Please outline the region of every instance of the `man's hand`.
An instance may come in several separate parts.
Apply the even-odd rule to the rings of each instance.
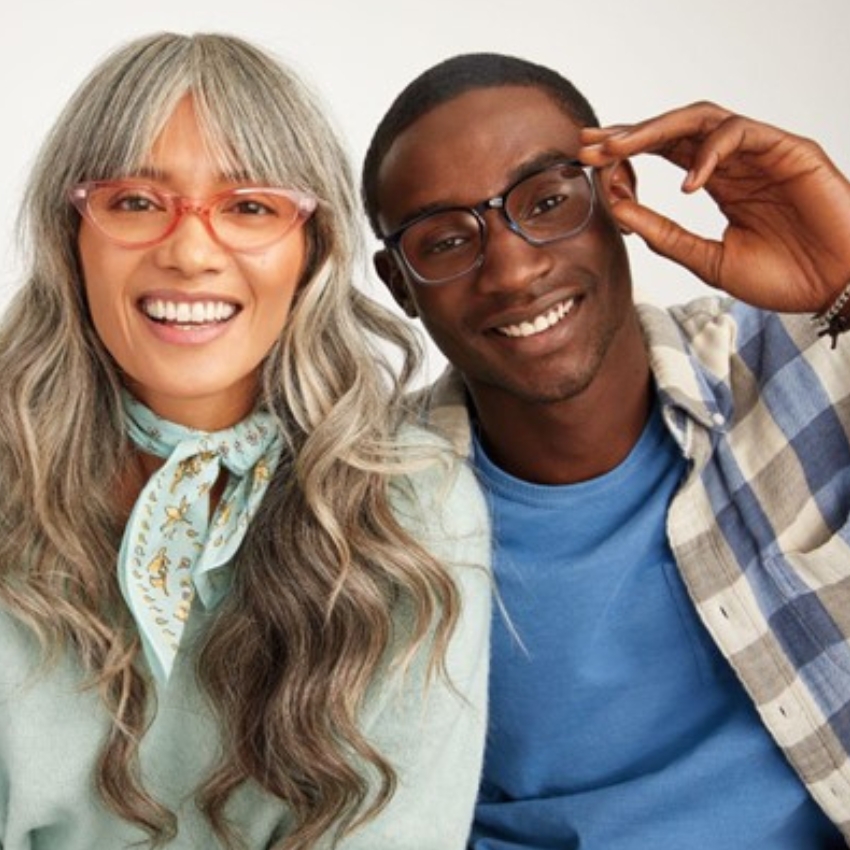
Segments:
[[[784,312],[820,312],[827,308],[850,281],[850,184],[815,142],[735,114],[711,103],[697,103],[631,126],[582,129],[580,160],[597,168],[643,153],[662,156],[687,172],[682,188],[689,193],[705,187],[728,221],[721,241],[703,239],[655,212],[629,199],[614,203],[613,214],[622,225],[640,235],[653,250],[687,267],[704,281],[756,306]]]

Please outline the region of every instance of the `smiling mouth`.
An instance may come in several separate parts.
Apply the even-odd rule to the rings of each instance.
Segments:
[[[238,312],[237,305],[228,302],[220,301],[177,302],[160,299],[143,299],[140,305],[142,312],[149,318],[159,323],[189,326],[197,326],[214,324],[226,322]]]
[[[506,325],[494,328],[495,332],[507,337],[516,338],[530,337],[545,332],[559,323],[570,313],[575,303],[575,299],[571,298],[554,306],[547,311],[530,320],[515,324]]]

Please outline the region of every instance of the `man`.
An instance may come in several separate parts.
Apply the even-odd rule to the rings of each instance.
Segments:
[[[632,127],[600,129],[588,101],[556,72],[512,57],[475,53],[451,59],[427,71],[403,91],[377,129],[364,166],[364,196],[370,219],[385,247],[375,257],[377,270],[407,314],[419,317],[453,367],[426,395],[427,415],[469,453],[492,505],[498,604],[492,635],[489,735],[471,846],[477,850],[673,848],[836,848],[850,836],[850,442],[850,338],[841,340],[850,312],[850,185],[814,143],[707,104],[696,104]],[[706,188],[730,222],[720,243],[703,240],[637,203],[629,156],[655,152],[686,170],[685,192]],[[623,234],[631,231],[730,296],[668,310],[634,305]]]

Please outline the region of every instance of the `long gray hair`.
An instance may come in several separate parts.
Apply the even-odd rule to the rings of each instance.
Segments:
[[[151,685],[138,666],[139,639],[119,592],[114,565],[125,518],[116,514],[113,495],[131,460],[120,413],[121,376],[89,319],[77,252],[78,214],[66,200],[69,189],[80,181],[130,175],[141,164],[179,100],[190,93],[210,150],[217,161],[259,182],[310,191],[321,201],[307,228],[309,262],[284,332],[264,361],[262,403],[280,419],[288,449],[234,564],[234,587],[199,646],[196,675],[219,719],[224,746],[221,762],[197,791],[197,800],[223,842],[238,845],[223,812],[232,791],[250,779],[291,806],[296,824],[284,847],[302,850],[327,831],[337,835],[380,810],[394,791],[395,773],[358,729],[358,717],[368,688],[398,637],[394,632],[393,606],[403,604],[414,612],[414,625],[399,651],[405,655],[427,648],[437,669],[458,613],[456,591],[445,570],[399,527],[388,505],[389,476],[399,473],[401,458],[392,436],[402,417],[404,384],[418,365],[418,347],[406,326],[351,285],[363,259],[357,199],[345,153],[314,98],[293,72],[251,45],[230,36],[160,34],[133,42],[112,54],[85,80],[62,113],[41,152],[28,187],[22,218],[29,271],[0,328],[0,596],[8,610],[34,629],[50,658],[73,651],[112,718],[97,770],[98,790],[111,810],[147,830],[156,846],[175,833],[176,816],[156,801],[138,778],[138,743],[150,713]],[[392,360],[386,342],[401,350],[401,359]],[[378,777],[377,792],[367,781],[365,772]]]

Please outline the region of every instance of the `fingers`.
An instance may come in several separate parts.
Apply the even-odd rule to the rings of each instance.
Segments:
[[[797,138],[774,127],[735,114],[712,103],[703,102],[677,109],[634,125],[619,125],[603,128],[584,128],[581,133],[582,146],[578,157],[587,164],[601,167],[613,161],[645,153],[661,156],[684,169],[687,173],[682,185],[684,191],[693,192],[705,186],[718,167],[740,154],[764,154],[783,142],[787,143]]]
[[[717,125],[695,149],[683,186],[683,191],[692,192],[704,187],[715,172],[727,163],[732,164],[742,155],[748,155],[752,164],[758,163],[759,170],[770,175],[771,179],[780,179],[784,176],[774,169],[782,158],[781,150],[789,150],[792,145],[802,141],[774,127],[736,115],[731,115]]]
[[[722,243],[699,237],[671,220],[633,201],[622,201],[611,207],[614,217],[622,227],[640,236],[651,250],[687,268],[710,286],[720,286],[720,262],[722,255]]]
[[[683,154],[701,143],[724,121],[732,115],[729,111],[711,103],[703,102],[670,111],[650,119],[631,125],[617,125],[601,128],[582,128],[581,139],[584,146],[579,153],[583,160],[585,156],[595,160],[602,159],[606,161],[625,158],[644,153],[653,153],[664,156],[680,165],[684,165]]]

